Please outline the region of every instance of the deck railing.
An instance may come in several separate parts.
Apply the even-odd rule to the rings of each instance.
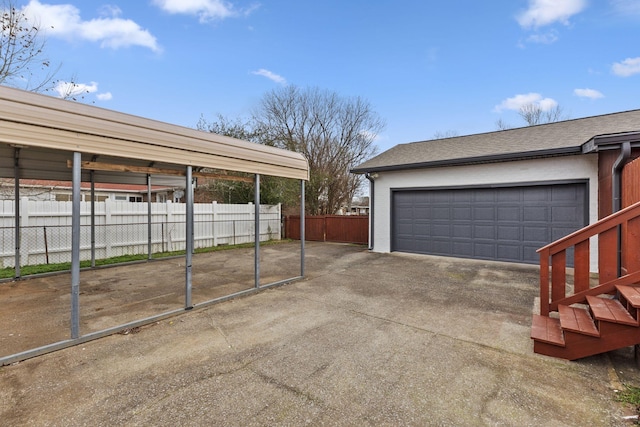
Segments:
[[[557,311],[559,304],[567,305],[586,302],[586,295],[598,295],[613,292],[616,285],[627,285],[640,282],[640,202],[602,219],[597,222],[539,249],[540,259],[540,314],[546,316],[552,311]],[[598,284],[592,286],[590,267],[590,239],[595,236],[598,238]],[[573,248],[574,262],[573,287],[567,285],[567,252]],[[621,265],[619,265],[618,254],[622,249]]]

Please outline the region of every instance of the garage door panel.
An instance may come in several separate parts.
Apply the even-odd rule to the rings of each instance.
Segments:
[[[473,227],[469,224],[464,225],[456,224],[455,224],[453,228],[453,237],[456,238],[461,238],[472,239],[473,235],[472,233]]]
[[[497,206],[497,217],[498,221],[521,221],[521,210],[520,206]]]
[[[399,236],[405,235],[409,236],[413,236],[414,234],[413,229],[414,231],[414,224],[412,223],[408,223],[405,222],[397,224],[397,232]]]
[[[526,242],[530,242],[543,243],[543,245],[551,241],[551,232],[549,228],[544,226],[523,226],[523,240]]]
[[[493,188],[393,191],[392,251],[400,251],[533,263],[539,263],[537,249],[584,226],[586,203],[586,184],[562,184],[503,188]]]
[[[413,208],[398,207],[396,216],[399,218],[403,218],[399,221],[408,221],[414,218],[413,212]],[[427,215],[422,216],[427,218]]]
[[[521,196],[521,192],[517,189],[511,189],[505,188],[497,194],[497,202],[501,203],[504,202],[520,202],[522,197]]]
[[[493,224],[489,225],[481,224],[476,224],[473,228],[474,232],[473,235],[475,239],[491,239],[491,240],[495,239],[495,227]]]
[[[428,224],[415,224],[413,227],[413,234],[419,236],[423,238],[430,238],[431,236],[431,226]]]
[[[431,213],[431,218],[435,220],[447,220],[447,222],[450,218],[450,210],[448,206],[442,207],[437,206],[432,208]]]
[[[582,195],[578,188],[556,188],[551,188],[551,201],[558,201],[563,202],[561,201],[575,202],[579,200],[582,196]]]
[[[523,262],[528,263],[538,264],[539,262],[539,255],[537,252],[537,248],[538,250],[539,246],[532,246],[526,245],[522,247],[523,253]]]
[[[452,214],[453,220],[458,221],[470,221],[472,218],[472,210],[470,206],[457,207],[455,206],[453,207],[452,208]]]
[[[517,244],[510,245],[502,244],[498,244],[497,247],[497,257],[502,260],[520,261],[522,258],[522,248]]]
[[[550,200],[551,196],[549,190],[545,187],[538,187],[534,188],[532,187],[527,192],[523,194],[523,202],[539,202],[546,201]]]
[[[496,244],[478,242],[474,242],[473,246],[474,250],[474,257],[485,259],[496,259]]]
[[[451,195],[447,193],[437,192],[431,194],[430,204],[431,203],[436,204],[440,203],[441,204],[449,204]]]
[[[559,239],[570,234],[576,230],[571,227],[553,227],[551,231],[551,241],[554,241]]]
[[[456,203],[464,203],[462,202],[471,203],[473,200],[473,192],[465,190],[460,190],[454,193],[453,194],[453,202]]]
[[[516,225],[509,226],[505,225],[498,225],[498,232],[497,239],[500,241],[521,241],[521,234],[520,236],[521,228]]]
[[[474,202],[477,203],[485,203],[487,202],[494,203],[495,201],[496,196],[494,192],[490,191],[475,191],[474,194]]]
[[[549,209],[545,206],[524,206],[523,211],[523,222],[547,222],[550,220]]]
[[[553,222],[556,223],[565,222],[570,223],[574,223],[578,220],[577,216],[577,212],[575,212],[575,208],[568,206],[560,206],[558,207],[552,207],[551,212],[551,217]]]
[[[432,229],[432,236],[435,238],[443,237],[447,238],[451,238],[451,228],[450,224],[433,224]]]
[[[432,242],[433,253],[440,255],[445,255],[451,253],[451,249],[452,243],[450,240],[441,240],[437,239]]]
[[[454,241],[452,245],[453,253],[460,254],[458,255],[469,257],[473,257],[473,245],[470,241],[466,242],[460,242]]]
[[[477,221],[484,221],[482,220],[495,221],[496,219],[496,210],[494,206],[477,206],[473,208],[473,219]]]
[[[431,216],[430,213],[430,209],[427,205],[427,207],[421,207],[417,206],[412,209],[412,216],[417,219],[424,218],[428,218]]]

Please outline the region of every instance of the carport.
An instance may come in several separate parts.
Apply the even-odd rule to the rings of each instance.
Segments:
[[[70,339],[0,358],[0,364],[7,364],[169,317],[183,311],[217,302],[220,298],[196,304],[192,302],[193,210],[193,180],[200,176],[231,180],[246,180],[244,176],[220,174],[219,171],[240,172],[254,175],[255,197],[255,229],[259,230],[260,212],[260,175],[267,175],[300,180],[301,213],[304,213],[304,181],[308,179],[308,163],[301,154],[121,113],[87,105],[0,86],[0,177],[15,179],[15,277],[20,280],[20,179],[41,179],[71,181],[73,189],[70,296]],[[186,203],[186,247],[184,265],[184,307],[99,331],[83,334],[80,328],[80,255],[81,245],[80,186],[82,182],[126,183],[147,185],[150,193],[151,183],[184,187]],[[272,283],[260,285],[259,233],[255,232],[254,288],[223,297],[229,298],[304,277],[304,234],[301,239],[299,275]],[[91,235],[92,267],[94,263],[94,229],[92,196]],[[149,217],[151,217],[151,205],[149,196]]]

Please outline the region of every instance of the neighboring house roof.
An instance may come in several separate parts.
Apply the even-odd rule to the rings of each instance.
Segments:
[[[352,173],[360,173],[380,171],[494,162],[502,161],[584,153],[583,146],[600,136],[640,132],[640,110],[623,112],[493,132],[403,144],[398,145],[390,149],[352,169]],[[596,149],[597,144],[591,143],[591,149]]]
[[[100,191],[117,192],[140,193],[147,193],[147,185],[133,184],[105,183],[95,183],[94,186],[95,190]],[[66,181],[44,180],[20,179],[20,186],[23,187],[48,188],[58,190],[72,190],[72,182]],[[173,190],[173,187],[162,186],[158,185],[151,185],[151,192],[168,191]],[[91,182],[81,182],[81,190],[89,190],[91,187]],[[10,185],[14,185],[12,181]]]

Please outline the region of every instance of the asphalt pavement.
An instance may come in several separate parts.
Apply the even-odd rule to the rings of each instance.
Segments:
[[[314,426],[630,426],[624,418],[635,411],[615,400],[624,384],[640,385],[640,379],[631,348],[570,362],[534,354],[529,336],[532,310],[538,291],[538,267],[532,266],[415,255],[372,253],[362,246],[308,243],[305,279],[180,315],[124,334],[118,334],[0,368],[0,425],[99,426],[125,425]],[[295,244],[283,244],[267,249],[281,252],[272,262],[296,264]]]

